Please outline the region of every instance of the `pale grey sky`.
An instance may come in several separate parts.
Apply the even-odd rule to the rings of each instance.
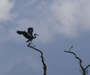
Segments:
[[[0,38],[0,63],[0,75],[31,75],[42,75],[42,66],[40,61],[39,54],[31,49],[27,48],[25,43],[26,39],[16,34],[16,30],[25,30],[29,27],[31,26],[34,27],[35,32],[39,34],[39,37],[35,40],[33,41],[35,45],[43,51],[45,55],[46,60],[48,67],[48,75],[77,75],[75,74],[80,75],[80,68],[78,67],[78,63],[71,55],[63,53],[65,49],[68,49],[73,43],[75,51],[79,54],[82,59],[85,60],[84,64],[89,64],[90,62],[90,58],[89,60],[90,54],[90,50],[89,52],[90,46],[90,21],[90,1],[88,0],[51,0],[53,1],[47,0],[0,0],[0,34],[2,35]],[[90,73],[90,68],[89,71]]]

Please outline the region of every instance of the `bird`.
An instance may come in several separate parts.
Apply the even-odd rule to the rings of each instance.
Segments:
[[[33,27],[29,27],[27,30],[27,31],[28,32],[24,31],[17,30],[16,33],[20,35],[22,35],[28,40],[26,42],[30,44],[31,44],[33,39],[34,39],[39,35],[35,33],[34,35],[33,32]]]

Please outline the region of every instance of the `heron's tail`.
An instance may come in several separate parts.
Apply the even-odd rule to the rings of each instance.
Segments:
[[[24,33],[24,31],[16,31],[18,35],[19,33],[20,35]]]

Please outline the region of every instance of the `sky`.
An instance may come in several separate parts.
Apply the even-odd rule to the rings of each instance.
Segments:
[[[71,55],[66,53],[64,53],[64,51],[69,49],[69,48],[73,43],[74,49],[73,47],[73,51],[77,53],[77,55],[81,57],[83,61],[83,65],[86,66],[84,65],[90,64],[90,58],[89,60],[90,54],[90,41],[90,0],[0,0],[0,46],[0,75],[43,75],[42,65],[40,57],[40,54],[35,51],[31,49],[26,46],[26,39],[22,36],[19,35],[15,32],[18,30],[24,30],[26,31],[28,27],[33,27],[34,29],[34,33],[38,33],[39,35],[34,41],[33,39],[33,44],[37,46],[36,47],[40,49],[44,52],[45,60],[46,63],[48,67],[47,71],[47,75],[81,75],[81,71],[77,60]],[[88,70],[88,75],[90,74],[90,67]]]

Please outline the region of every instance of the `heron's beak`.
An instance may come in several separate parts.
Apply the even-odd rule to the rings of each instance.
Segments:
[[[39,34],[34,34],[37,36],[39,36]]]

